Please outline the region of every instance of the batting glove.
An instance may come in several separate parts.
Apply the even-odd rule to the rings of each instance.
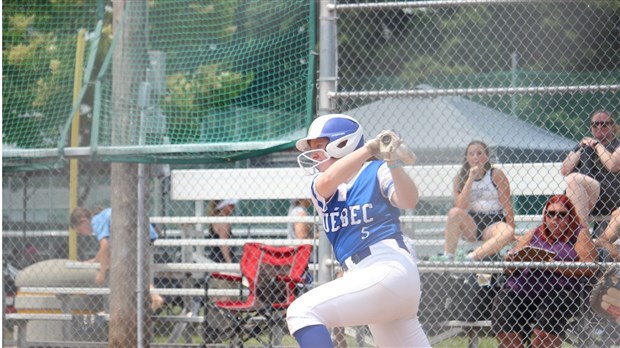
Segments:
[[[396,152],[398,148],[403,142],[401,138],[393,131],[389,130],[385,130],[380,132],[376,138],[379,140],[379,154],[382,159],[386,161],[390,162],[394,161],[398,159]]]

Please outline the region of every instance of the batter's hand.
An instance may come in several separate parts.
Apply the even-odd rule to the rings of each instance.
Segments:
[[[381,131],[377,137],[379,140],[379,152],[383,160],[388,161],[394,161],[398,159],[396,153],[397,149],[403,142],[401,138],[394,132],[390,130]]]
[[[370,151],[372,155],[380,159],[388,161],[392,161],[396,159],[394,154],[397,148],[403,141],[393,131],[387,130],[383,130],[373,139],[365,143],[365,147]]]
[[[372,155],[376,157],[379,155],[380,149],[380,140],[377,138],[373,138],[365,143],[364,145],[369,151]]]
[[[416,158],[415,154],[403,144],[403,140],[394,131],[388,130],[383,130],[373,139],[366,142],[365,147],[370,151],[372,155],[387,162],[401,162],[401,164],[410,165],[415,164]]]
[[[380,140],[380,154],[383,159],[388,162],[399,162],[405,165],[413,165],[416,161],[416,157],[412,150],[407,148],[402,139],[394,131],[386,130],[380,133],[377,138]]]

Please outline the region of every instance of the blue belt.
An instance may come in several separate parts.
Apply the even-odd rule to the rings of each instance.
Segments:
[[[357,264],[372,254],[370,246],[366,246],[368,247],[363,248],[354,254],[350,256],[351,260],[354,264]],[[384,239],[386,240],[390,239],[394,239],[399,247],[408,252],[409,251],[402,237],[403,236],[394,236],[396,237],[391,237]],[[344,271],[349,271],[345,261],[341,266]]]

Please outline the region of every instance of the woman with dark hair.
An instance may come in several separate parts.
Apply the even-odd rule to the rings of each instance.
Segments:
[[[506,282],[493,301],[492,327],[502,348],[511,347],[524,347],[523,341],[528,335],[529,327],[532,323],[533,336],[531,340],[531,347],[561,347],[567,321],[577,313],[580,302],[579,293],[582,289],[578,278],[593,275],[591,269],[559,268],[526,268],[524,269],[509,269]],[[505,258],[506,261],[517,260],[518,251],[525,246],[531,246],[553,252],[553,261],[576,262],[594,262],[597,255],[589,230],[583,227],[574,206],[566,195],[554,195],[546,203],[543,210],[543,220],[542,224],[526,233],[519,241],[514,249],[510,250]]]
[[[490,153],[487,145],[480,141],[473,141],[467,146],[462,167],[453,182],[454,207],[449,211],[445,231],[444,259],[448,261],[454,260],[459,237],[471,242],[484,239],[484,243],[466,256],[466,260],[479,260],[496,254],[514,238],[514,213],[511,198],[509,181],[501,169],[493,168],[490,161]]]
[[[567,183],[566,193],[573,203],[584,226],[588,225],[590,216],[609,216],[611,212],[620,207],[620,140],[616,139],[620,131],[620,126],[614,120],[612,113],[606,110],[601,109],[595,111],[590,117],[592,137],[586,137],[571,151],[563,162],[560,170]]]
[[[208,216],[216,216],[227,217],[232,215],[236,206],[238,203],[238,199],[225,199],[223,200],[215,200],[210,202],[207,208]],[[209,255],[208,256],[210,260],[218,263],[232,263],[237,261],[232,248],[227,245],[221,245],[211,248]],[[212,223],[209,229],[209,234],[210,238],[219,239],[228,239],[232,238],[232,224],[227,222],[225,223]]]

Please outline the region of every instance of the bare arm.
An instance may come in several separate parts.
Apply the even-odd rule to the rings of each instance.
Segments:
[[[608,242],[611,243],[615,242],[620,236],[620,207],[613,212],[610,220],[607,227],[603,233],[598,239],[603,239]]]
[[[302,222],[296,222],[293,226],[294,231],[296,238],[301,239],[306,239],[311,238],[311,228],[312,230],[311,224],[306,223]],[[304,211],[300,211],[295,214],[297,216],[307,216],[308,214]]]
[[[525,246],[530,244],[530,242],[534,234],[536,229],[535,228],[526,232],[521,238],[517,239],[517,243],[513,248],[509,250],[504,258],[504,260],[509,262],[514,260],[514,258],[516,251]],[[517,268],[511,267],[507,267],[503,273],[508,276],[512,274]]]
[[[527,231],[522,237],[518,239],[516,245],[510,250],[508,252],[505,258],[505,259],[509,261],[512,260],[516,251],[525,246],[530,244],[530,242],[534,234],[536,229],[535,228]]]
[[[620,209],[616,209],[612,214],[611,220],[609,222],[607,227],[603,233],[595,240],[595,245],[605,248],[609,253],[612,258],[616,261],[620,261],[620,254],[617,248],[613,243],[620,237]]]
[[[595,248],[595,245],[591,237],[589,229],[583,227],[577,237],[577,241],[575,245],[575,249],[577,253],[579,262],[594,262],[597,257],[597,252]],[[587,268],[571,269],[565,268],[556,270],[556,273],[559,273],[567,277],[586,277],[594,275],[593,270]]]
[[[105,281],[110,262],[110,255],[109,242],[108,238],[102,238],[99,242],[99,249],[93,261],[98,261],[100,264],[99,270],[96,276],[95,281],[98,285],[104,285]]]
[[[572,151],[570,152],[562,163],[560,170],[560,172],[563,176],[567,176],[568,174],[572,173],[580,161],[580,157],[582,152],[582,149],[578,149],[577,151]]]
[[[470,174],[461,192],[458,192],[457,188],[459,180],[458,176],[454,178],[453,182],[453,186],[454,206],[466,210],[469,208],[469,203],[471,191],[471,187],[474,180]]]
[[[579,258],[579,261],[584,262],[594,262],[597,257],[597,253],[595,244],[591,236],[589,229],[585,228],[582,228],[577,238],[577,241],[575,245],[575,249]]]
[[[613,152],[608,151],[603,145],[597,142],[597,143],[593,145],[593,148],[598,155],[601,162],[607,170],[611,172],[616,173],[620,171],[620,146]]]
[[[317,177],[315,184],[316,191],[321,196],[327,198],[331,197],[337,190],[338,186],[346,181],[356,174],[367,160],[372,157],[372,153],[364,146],[334,162],[327,170]]]
[[[413,180],[405,171],[402,167],[396,167],[390,169],[395,189],[394,192],[390,198],[391,202],[396,206],[402,209],[414,209],[418,203],[419,193],[417,186]]]
[[[230,239],[230,224],[222,223],[212,224],[213,230],[217,235],[221,239]],[[226,263],[233,263],[232,254],[229,245],[220,245],[219,247]]]
[[[504,172],[498,168],[493,171],[493,182],[497,185],[499,197],[500,204],[502,205],[506,215],[504,221],[514,229],[515,228],[514,217],[514,212],[512,204],[510,185],[509,181]]]

